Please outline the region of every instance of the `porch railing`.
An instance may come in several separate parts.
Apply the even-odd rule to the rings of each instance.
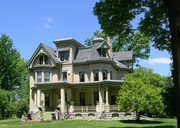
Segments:
[[[96,105],[92,105],[94,106],[74,106],[74,112],[96,112]],[[109,108],[110,112],[117,112],[118,110],[118,105],[109,105]],[[106,112],[106,108],[104,105],[104,109]],[[103,107],[103,106],[102,105],[102,107]]]
[[[96,106],[74,106],[74,112],[96,112]]]

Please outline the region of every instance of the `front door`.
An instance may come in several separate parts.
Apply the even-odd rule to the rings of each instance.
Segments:
[[[45,93],[45,107],[50,107],[50,94],[49,93]]]
[[[80,95],[80,106],[85,106],[85,92],[81,92]]]
[[[97,91],[98,92],[94,92],[94,105],[96,105],[96,101],[99,101],[99,92]]]

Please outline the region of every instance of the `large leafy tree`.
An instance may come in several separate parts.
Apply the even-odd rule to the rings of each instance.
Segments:
[[[12,90],[14,89],[21,84],[21,79],[22,73],[24,69],[24,67],[22,67],[21,61],[20,54],[17,50],[17,49],[13,47],[13,43],[11,39],[7,36],[5,34],[1,34],[3,35],[0,38],[0,57],[0,81],[1,81],[0,85],[2,89],[8,90]]]
[[[120,0],[114,1],[106,0],[102,0],[96,3],[93,14],[97,16],[100,24],[105,33],[111,36],[118,35],[124,31],[127,33],[123,33],[123,36],[127,36],[129,32],[133,31],[131,22],[138,14],[144,13],[144,17],[141,18],[140,23],[138,29],[142,32],[151,36],[154,42],[154,47],[162,50],[166,49],[170,52],[172,48],[173,62],[173,66],[174,70],[173,74],[174,82],[176,109],[178,127],[180,127],[180,80],[179,82],[180,76],[180,19],[180,12],[179,8],[180,2],[179,0],[148,0],[150,1],[144,0]]]
[[[146,36],[142,33],[140,31],[136,31],[138,32],[128,34],[130,35],[128,37],[123,37],[119,35],[117,36],[113,36],[112,39],[112,46],[113,52],[117,52],[128,51],[133,50],[134,51],[134,55],[136,59],[136,62],[138,62],[138,59],[148,59],[150,55],[150,37]],[[107,35],[105,33],[101,32],[98,30],[96,30],[91,38],[87,38],[85,41],[85,44],[88,46],[92,46],[92,42],[94,38],[100,37],[106,39],[107,37]],[[138,63],[137,65],[139,65]]]
[[[140,118],[140,115],[146,112],[147,113],[161,113],[164,107],[162,95],[161,96],[162,88],[158,86],[160,86],[163,84],[162,77],[158,74],[154,74],[152,69],[148,69],[143,67],[140,68],[136,68],[133,74],[127,74],[124,78],[124,83],[119,91],[117,98],[117,103],[120,111],[130,112],[134,111],[136,112],[137,120],[141,119]]]
[[[7,92],[3,89],[0,88],[0,109],[2,113],[3,118],[4,116],[6,113],[5,114],[6,110],[5,112],[8,101]]]

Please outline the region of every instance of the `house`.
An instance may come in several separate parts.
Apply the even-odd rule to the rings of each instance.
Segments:
[[[30,110],[34,110],[34,109],[39,107],[41,100],[45,100],[44,105],[47,109],[55,110],[58,105],[58,99],[61,99],[61,106],[60,104],[61,113],[66,112],[66,101],[74,101],[74,111],[76,110],[76,106],[84,106],[88,107],[95,106],[95,111],[99,112],[104,111],[112,111],[110,105],[114,105],[116,101],[116,96],[120,87],[124,81],[123,76],[128,73],[132,73],[134,60],[133,51],[117,52],[112,52],[112,43],[110,38],[108,36],[107,41],[102,38],[94,38],[92,47],[86,47],[74,39],[72,38],[64,38],[53,41],[56,47],[56,50],[42,43],[38,47],[26,65],[30,72]],[[98,100],[99,105],[95,104]]]

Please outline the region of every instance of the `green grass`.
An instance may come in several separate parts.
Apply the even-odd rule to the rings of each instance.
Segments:
[[[176,119],[165,119],[157,118],[152,121],[145,120],[141,120],[138,122],[132,120],[116,121],[97,121],[91,120],[93,121],[81,120],[69,120],[51,121],[47,121],[35,123],[27,124],[21,124],[21,120],[19,119],[1,120],[0,121],[0,125],[5,124],[7,124],[7,126],[0,126],[0,127],[15,128],[30,128],[34,127],[43,128],[55,128],[59,127],[66,128],[136,128],[140,127],[145,128],[175,128],[177,127],[177,123]]]

